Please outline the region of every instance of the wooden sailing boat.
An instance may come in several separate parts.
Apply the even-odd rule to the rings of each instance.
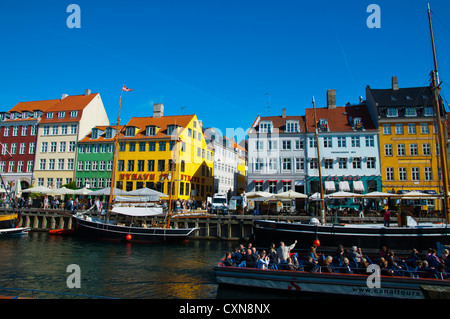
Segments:
[[[171,228],[170,223],[172,192],[174,181],[172,176],[169,197],[169,208],[167,222],[163,225],[154,225],[150,226],[133,224],[133,219],[127,224],[119,223],[112,218],[111,212],[122,215],[133,217],[143,217],[154,216],[164,214],[161,207],[150,210],[142,210],[137,207],[124,209],[119,207],[114,207],[114,191],[115,176],[118,148],[118,140],[120,132],[120,114],[122,95],[123,91],[131,91],[123,86],[119,102],[119,108],[114,145],[113,170],[110,189],[108,218],[106,221],[95,218],[86,214],[79,214],[75,216],[77,222],[76,227],[76,234],[93,238],[113,241],[134,242],[154,242],[181,241],[187,239],[187,237],[194,233],[197,228]],[[175,159],[172,162],[172,175],[174,177]],[[177,145],[181,140],[177,137],[175,141],[174,153]]]
[[[319,239],[322,245],[334,247],[339,244],[346,246],[354,246],[378,249],[384,245],[393,249],[403,249],[408,250],[414,248],[421,250],[436,246],[437,242],[445,243],[450,241],[450,229],[448,225],[450,221],[449,182],[446,139],[447,135],[446,122],[441,120],[441,113],[443,109],[440,104],[439,95],[439,84],[433,31],[431,21],[431,11],[428,6],[428,15],[435,68],[431,73],[431,89],[434,99],[433,105],[437,124],[440,149],[440,163],[442,168],[444,209],[447,223],[436,224],[432,223],[424,223],[419,225],[411,220],[407,227],[400,227],[396,226],[386,227],[382,224],[324,224],[324,217],[321,224],[316,222],[308,224],[291,223],[262,220],[254,221],[254,238],[258,244],[267,245],[272,242],[284,241],[289,242],[296,240],[307,247],[311,245],[315,239]],[[317,121],[314,117],[316,132],[316,140],[318,145]],[[323,203],[323,189],[321,185],[321,203]],[[319,147],[317,152],[320,159]],[[319,163],[319,176],[321,174]],[[313,101],[315,115],[314,99]]]

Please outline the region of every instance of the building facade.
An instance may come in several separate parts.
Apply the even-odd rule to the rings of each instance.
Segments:
[[[263,191],[275,194],[290,190],[302,193],[306,192],[305,183],[306,178],[305,139],[305,120],[304,116],[287,116],[284,108],[281,116],[257,117],[250,130],[248,136],[248,169],[247,192],[259,191]],[[291,205],[290,209],[295,209]]]
[[[368,86],[366,88],[366,97],[370,112],[377,122],[380,132],[380,139],[381,173],[384,192],[399,194],[409,191],[419,191],[431,194],[440,194],[442,185],[439,154],[440,154],[432,91],[429,87],[399,88],[397,78],[392,77],[392,87],[388,89],[373,89]],[[431,199],[427,201],[417,200],[409,200],[403,204],[418,206],[427,205],[430,210],[441,209],[441,203],[437,200]],[[445,120],[445,112],[441,108],[442,119]]]
[[[74,181],[77,143],[97,125],[108,125],[109,121],[99,93],[90,94],[90,90],[86,90],[85,94],[72,96],[63,95],[62,99],[44,112],[38,126],[36,152],[34,167],[34,172],[35,186],[41,185],[52,188],[58,188],[65,184]]]
[[[325,194],[340,191],[353,192],[362,194],[374,191],[381,191],[380,161],[378,145],[378,131],[373,122],[367,107],[364,103],[353,105],[348,104],[342,107],[336,107],[336,90],[327,90],[327,108],[316,108],[315,118],[313,108],[305,109],[306,119],[307,140],[306,145],[307,155],[307,193],[311,195],[320,191],[319,174],[319,161],[315,132],[317,124],[323,190]],[[340,206],[355,207],[360,202],[351,200],[345,203],[339,203]]]
[[[144,187],[155,189],[166,194],[170,193],[173,184],[172,195],[177,198],[186,200],[190,198],[196,201],[204,201],[213,194],[213,176],[214,152],[207,144],[202,131],[201,123],[195,115],[164,116],[164,105],[158,103],[154,105],[153,117],[133,117],[119,134],[119,143],[117,167],[115,174],[116,187],[129,191]],[[175,167],[171,166],[176,163]]]
[[[1,188],[6,187],[19,196],[22,189],[30,187],[33,182],[33,173],[35,156],[37,141],[37,128],[42,115],[46,110],[61,100],[55,100],[49,100],[25,102],[20,102],[7,112],[0,113],[0,146],[1,151],[0,158],[0,173],[2,177],[4,185],[0,185]]]

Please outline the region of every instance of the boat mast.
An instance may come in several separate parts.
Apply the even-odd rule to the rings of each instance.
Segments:
[[[116,166],[118,150],[118,141],[120,126],[121,103],[121,102],[123,90],[123,88],[121,91],[119,103],[118,116],[116,128],[116,133],[114,139],[114,145],[113,162],[112,173],[110,189],[109,204],[108,206],[110,211],[112,209],[113,195],[113,191],[115,186],[115,180]]]
[[[447,145],[445,138],[447,135],[447,128],[446,121],[442,122],[441,119],[441,109],[439,98],[440,85],[439,81],[437,61],[434,39],[431,17],[431,10],[428,3],[428,17],[430,30],[431,40],[433,55],[434,65],[434,69],[431,73],[432,79],[431,86],[431,90],[433,93],[434,102],[433,104],[437,122],[439,143],[442,174],[443,184],[444,206],[444,210],[447,223],[450,223],[450,217],[449,184],[449,179],[447,155],[448,155]],[[445,120],[445,113],[443,115]]]
[[[175,141],[175,144],[173,148],[172,166],[171,171],[171,180],[170,182],[171,186],[169,192],[169,200],[167,220],[167,228],[171,227],[170,226],[170,219],[172,208],[172,194],[175,193],[173,188],[174,186],[175,175],[176,157],[176,149],[177,145],[181,140],[178,135]],[[181,166],[181,162],[180,160],[180,164]]]
[[[319,175],[320,195],[321,215],[322,220],[322,224],[325,224],[325,207],[324,203],[323,186],[321,168],[321,162],[320,155],[319,142],[318,131],[316,115],[315,101],[314,96],[312,100],[314,114],[315,134],[316,146],[317,150],[318,162]]]

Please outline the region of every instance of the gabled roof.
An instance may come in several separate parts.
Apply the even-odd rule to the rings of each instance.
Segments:
[[[82,112],[87,105],[96,97],[100,94],[98,93],[93,93],[88,95],[76,95],[68,96],[62,99],[57,103],[47,109],[42,118],[40,123],[47,123],[72,122],[78,122],[81,118]],[[78,111],[78,114],[76,118],[70,118],[70,111]],[[64,118],[58,118],[57,113],[65,110],[66,113]],[[46,113],[54,112],[55,113],[52,119],[47,119]]]
[[[32,112],[36,110],[40,110],[40,111],[44,112],[51,107],[60,102],[60,99],[54,99],[52,100],[31,101],[25,102],[20,102],[16,104],[13,108],[9,110],[9,113],[14,112],[22,112],[27,111]]]
[[[316,120],[326,119],[327,121],[329,132],[346,132],[344,131],[354,132],[351,121],[355,118],[361,118],[361,121],[365,130],[377,130],[373,122],[367,107],[365,104],[359,104],[357,105],[350,105],[341,107],[337,107],[333,109],[323,108],[316,108]],[[315,133],[314,111],[313,107],[305,109],[306,119],[306,126],[307,132]]]
[[[279,133],[285,133],[286,122],[291,120],[300,122],[299,123],[299,132],[305,132],[305,117],[303,116],[284,116],[286,117],[278,116],[270,116],[266,117],[260,117],[258,123],[256,127],[258,132],[261,122],[269,121],[272,122],[274,132],[276,128],[277,129]],[[255,126],[256,121],[256,119],[254,124]],[[290,133],[291,132],[286,132],[286,133]]]
[[[433,99],[433,94],[430,87],[422,87],[400,88],[396,90],[392,89],[372,89],[368,86],[367,88],[371,93],[375,101],[379,107],[406,107],[423,106],[427,105],[431,106]]]
[[[170,125],[176,125],[184,128],[194,119],[195,115],[179,115],[175,116],[149,117],[134,117],[125,125],[140,128],[136,135],[132,137],[128,136],[124,136],[125,131],[123,129],[120,139],[156,139],[167,138],[167,127]],[[147,126],[157,126],[160,128],[155,136],[145,136]],[[198,127],[199,131],[202,128]],[[200,126],[200,123],[196,124]]]

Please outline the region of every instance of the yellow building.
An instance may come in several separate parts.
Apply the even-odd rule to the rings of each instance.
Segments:
[[[119,137],[119,146],[115,179],[117,188],[124,189],[128,191],[146,187],[168,194],[173,184],[172,194],[174,199],[192,199],[198,201],[202,201],[213,194],[213,173],[214,155],[213,150],[208,147],[203,134],[201,124],[196,115],[163,116],[164,105],[155,103],[153,117],[133,117],[126,125]],[[176,163],[175,167],[171,168],[174,161]]]
[[[437,194],[442,193],[442,186],[440,166],[439,145],[433,105],[433,96],[429,87],[399,88],[396,77],[392,77],[392,89],[372,89],[367,86],[366,93],[367,103],[371,110],[373,116],[378,119],[382,184],[382,191],[400,194],[410,191],[418,191],[428,194]],[[434,199],[402,200],[402,205],[411,205],[421,209],[426,205],[428,210],[441,209],[441,201]]]

